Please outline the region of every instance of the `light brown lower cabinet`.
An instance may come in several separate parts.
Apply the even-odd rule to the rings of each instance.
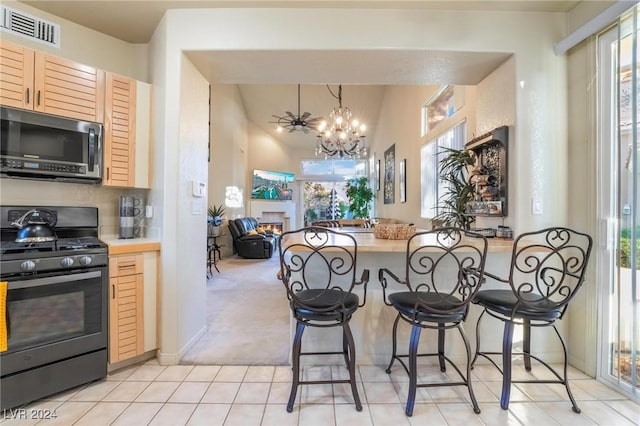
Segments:
[[[141,253],[132,255],[110,256],[109,269],[110,273],[109,336],[109,363],[116,363],[142,354],[145,350],[144,297],[144,257]]]

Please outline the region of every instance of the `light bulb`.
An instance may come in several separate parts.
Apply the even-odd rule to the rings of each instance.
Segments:
[[[343,121],[343,117],[339,116],[335,119],[336,124],[341,125]]]
[[[364,132],[366,130],[366,126],[365,124],[361,124],[359,128],[361,132]]]
[[[284,129],[280,126],[278,126],[276,130],[277,130],[277,132],[281,133],[283,130]]]
[[[355,118],[352,122],[352,126],[356,128],[359,126],[359,121],[356,119]]]
[[[339,136],[340,139],[342,140],[346,138],[346,134],[345,132],[341,132]]]
[[[327,122],[323,120],[319,123],[318,128],[319,131],[323,131],[327,124]]]

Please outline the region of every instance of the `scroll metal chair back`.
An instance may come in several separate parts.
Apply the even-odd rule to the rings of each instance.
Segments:
[[[461,324],[467,317],[469,305],[480,288],[483,277],[488,243],[485,237],[473,234],[474,238],[467,237],[464,230],[450,227],[415,234],[407,240],[405,275],[402,279],[386,268],[379,270],[379,279],[382,286],[385,303],[398,311],[393,327],[392,356],[386,371],[389,375],[395,360],[399,361],[409,375],[409,391],[406,409],[407,416],[412,416],[417,387],[441,386],[446,385],[456,386],[463,385],[468,387],[471,400],[475,413],[480,412],[473,390],[470,378],[471,354],[470,346]],[[425,383],[417,384],[417,357],[437,356],[441,371],[446,371],[446,362],[452,365],[462,380],[443,383]],[[456,366],[445,353],[445,331],[452,328],[457,328],[463,340],[467,357],[466,373]],[[423,328],[438,330],[438,353],[418,353],[420,333]],[[397,329],[400,318],[412,326],[408,354],[397,354]],[[403,287],[401,291],[392,291],[388,281],[388,277]],[[404,362],[403,358],[408,358],[408,365]]]
[[[355,344],[349,324],[352,316],[358,308],[364,306],[366,299],[366,285],[369,279],[369,271],[365,269],[359,279],[356,278],[357,260],[357,243],[354,236],[323,227],[307,227],[297,230],[283,233],[279,239],[280,269],[278,276],[285,286],[292,314],[297,324],[292,348],[293,380],[287,411],[292,412],[298,385],[314,384],[347,383],[351,386],[357,411],[363,410],[356,387],[355,358]],[[344,357],[349,374],[349,379],[339,380],[300,380],[300,357],[304,355],[340,355]],[[301,344],[303,332],[307,326],[320,327],[342,327],[342,350],[329,352],[302,352]]]
[[[478,319],[476,334],[476,353],[473,363],[481,355],[503,372],[503,381],[501,403],[503,410],[508,408],[511,383],[531,382],[546,383],[559,383],[565,386],[575,412],[580,412],[571,392],[567,377],[567,355],[565,343],[555,325],[556,321],[562,319],[569,303],[583,284],[592,248],[592,238],[587,234],[563,227],[554,227],[521,234],[514,240],[509,274],[506,279],[485,271],[486,276],[509,285],[509,289],[489,289],[480,291],[473,302],[484,308]],[[561,343],[564,354],[564,371],[562,376],[548,364],[538,357],[531,354],[530,341],[530,327],[545,327],[552,326]],[[531,372],[531,358],[535,359],[551,371],[558,380],[511,380],[511,361],[513,352],[512,345],[514,325],[523,325],[523,351],[517,353],[523,356],[525,369]],[[502,352],[489,352],[480,350],[480,324],[485,313],[505,322]],[[502,355],[503,364],[501,369],[489,355]]]

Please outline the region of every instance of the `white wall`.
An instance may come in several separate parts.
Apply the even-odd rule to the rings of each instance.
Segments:
[[[597,88],[596,43],[592,37],[568,52],[568,73],[569,77],[568,96],[570,103],[568,120],[569,124],[568,169],[568,203],[569,225],[590,234],[595,240],[587,276],[582,289],[576,295],[568,310],[569,334],[568,344],[570,363],[595,377],[597,358],[600,352],[594,349],[597,341],[598,297],[600,293],[597,284],[597,269],[598,248],[600,243],[597,222],[597,202],[599,195],[597,191],[597,126]],[[600,284],[607,287],[608,281]]]
[[[423,145],[437,137],[447,129],[466,119],[470,135],[475,131],[475,87],[459,87],[457,93],[466,92],[464,104],[455,115],[445,120],[425,136],[421,135],[421,117],[423,106],[442,86],[387,86],[385,92],[376,129],[376,137],[371,150],[375,155],[376,160],[381,159],[381,189],[376,194],[376,216],[395,219],[405,223],[413,223],[421,229],[431,229],[430,220],[421,218],[420,150]],[[395,143],[395,202],[391,204],[384,204],[383,186],[384,176],[384,152]],[[400,203],[398,165],[402,159],[406,159],[406,174],[407,178],[406,203]]]
[[[207,162],[209,130],[208,126],[209,106],[208,83],[187,58],[183,55],[182,60],[180,93],[179,132],[178,198],[174,201],[178,209],[176,228],[179,234],[177,241],[177,252],[188,254],[181,257],[176,269],[177,274],[175,282],[179,288],[175,312],[180,342],[188,342],[194,337],[193,330],[205,331],[206,308],[205,303],[207,298],[201,297],[206,290],[206,276],[203,270],[204,249],[206,245],[206,227],[207,197],[194,197],[192,182],[207,182]]]
[[[219,85],[213,84],[211,88],[211,143],[210,152],[211,160],[208,166],[208,205],[224,205],[226,188],[230,186],[235,186],[241,189],[245,196],[247,192],[247,182],[246,178],[248,158],[248,123],[243,103],[237,85]],[[221,247],[221,256],[225,258],[232,255],[233,250],[231,237],[225,222],[217,242]],[[225,207],[225,218],[230,219],[244,216],[248,208],[245,200],[241,208]]]
[[[475,117],[476,121],[474,135],[479,136],[501,126],[510,126],[509,139],[507,146],[508,167],[508,186],[507,215],[504,219],[504,224],[514,227],[515,232],[521,232],[521,227],[515,226],[519,223],[517,213],[521,208],[517,199],[518,189],[522,178],[517,163],[523,159],[515,155],[521,142],[517,139],[514,125],[516,121],[516,98],[518,94],[516,88],[518,83],[515,78],[515,58],[511,57],[485,78],[476,87]],[[502,219],[496,218],[478,217],[474,226],[479,228],[488,227],[495,228],[502,223]],[[527,203],[524,211],[529,211]]]
[[[173,181],[166,176],[163,180],[163,229],[176,226],[177,207],[175,203],[179,185],[184,184],[185,177],[174,170],[180,165],[168,158],[178,153],[179,130],[177,105],[180,105],[181,50],[281,50],[285,49],[322,50],[379,49],[381,45],[386,49],[425,49],[484,52],[489,51],[513,52],[515,60],[515,80],[525,82],[525,87],[516,98],[516,122],[514,131],[518,146],[534,147],[526,150],[514,150],[511,157],[524,177],[532,174],[529,160],[532,150],[544,162],[565,151],[567,145],[566,58],[554,56],[552,44],[564,35],[565,23],[563,14],[534,13],[522,14],[507,12],[467,12],[403,10],[291,9],[200,9],[196,10],[175,10],[167,12],[152,45],[157,43],[162,57],[153,60],[154,85],[164,93],[156,97],[156,121],[161,123],[156,134],[160,142],[157,148],[164,151],[164,170]],[[529,201],[533,192],[544,195],[554,193],[554,197],[566,197],[566,186],[558,185],[554,172],[536,176],[535,187],[528,182],[518,189],[516,202]],[[545,215],[535,217],[518,211],[515,226],[525,228],[558,223],[558,218],[566,217],[566,204],[545,203]],[[176,257],[163,255],[163,272],[170,274],[164,280],[165,286],[179,286],[174,270],[189,254],[185,252],[172,252]],[[196,336],[200,329],[195,326],[179,339],[167,336],[161,343],[163,352],[178,353],[186,342],[187,335]],[[181,224],[180,233],[166,233],[162,244],[176,247],[189,231]],[[338,31],[327,22],[351,22]],[[187,305],[176,311],[189,315]],[[164,316],[173,314],[163,309]]]

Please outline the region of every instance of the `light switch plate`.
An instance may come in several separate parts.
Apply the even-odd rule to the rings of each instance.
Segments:
[[[542,215],[543,213],[543,203],[542,199],[533,197],[531,200],[531,213],[534,215]]]
[[[197,197],[198,198],[204,197],[206,192],[206,183],[202,181],[201,181],[196,180],[192,181],[192,193],[193,197]]]

